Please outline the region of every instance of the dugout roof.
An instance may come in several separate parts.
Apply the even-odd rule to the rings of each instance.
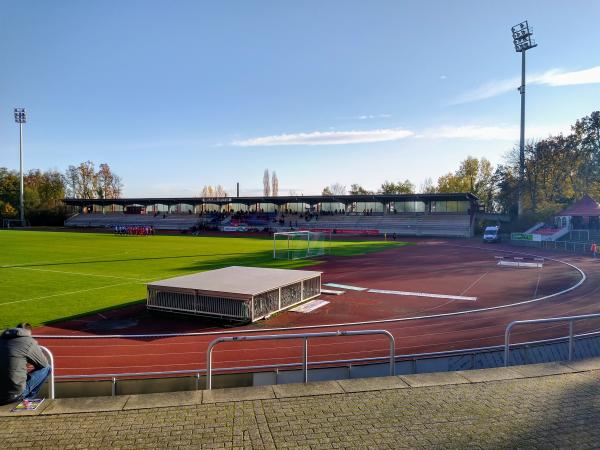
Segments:
[[[568,208],[556,215],[558,216],[576,216],[591,217],[600,216],[600,205],[588,195],[585,195],[582,199],[576,202]]]
[[[319,271],[312,271],[266,268],[231,266],[230,267],[182,276],[148,283],[148,288],[154,288],[174,290],[182,292],[190,292],[203,295],[232,298],[243,300],[251,300],[253,296],[281,287],[319,276],[323,273]]]

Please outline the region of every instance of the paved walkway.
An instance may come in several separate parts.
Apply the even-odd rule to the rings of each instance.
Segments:
[[[32,416],[18,417],[3,406],[0,412],[0,447],[5,448],[260,448],[491,448],[600,448],[600,358],[566,364],[552,364],[448,373],[442,373],[316,383],[180,393],[140,395],[47,401]]]

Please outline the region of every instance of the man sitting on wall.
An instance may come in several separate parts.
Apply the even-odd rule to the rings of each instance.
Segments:
[[[0,337],[0,405],[19,401],[26,398],[35,398],[39,390],[50,374],[51,368],[37,341],[31,335],[31,326],[27,323],[20,323],[17,327],[5,330]]]

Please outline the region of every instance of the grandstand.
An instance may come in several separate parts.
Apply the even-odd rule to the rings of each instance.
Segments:
[[[400,236],[433,236],[466,237],[472,236],[475,216],[479,210],[478,198],[469,193],[450,193],[446,194],[428,194],[309,196],[264,197],[174,198],[65,199],[64,203],[75,214],[64,223],[69,227],[112,227],[120,225],[147,225],[159,230],[185,230],[206,228],[219,229],[226,231],[263,230],[275,231],[300,230],[326,231],[343,234],[375,234],[394,233]]]

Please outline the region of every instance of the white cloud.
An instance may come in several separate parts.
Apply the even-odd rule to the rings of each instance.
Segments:
[[[440,75],[439,79],[442,80],[446,80],[447,78],[447,76],[445,75]]]
[[[426,130],[416,137],[432,139],[453,139],[514,141],[519,139],[520,130],[518,125],[494,125],[490,126],[480,125],[467,125],[451,126],[447,125]],[[560,133],[567,134],[570,130],[570,126],[560,125],[550,125],[538,126],[535,125],[526,127],[526,139],[539,139],[548,137],[550,135],[556,135]]]
[[[251,139],[233,141],[231,145],[243,147],[270,146],[301,145],[332,145],[351,144],[380,142],[400,140],[415,135],[412,131],[399,128],[391,129],[378,129],[362,131],[318,131],[303,133],[296,133],[265,136]]]
[[[591,68],[577,71],[572,71],[568,72],[557,69],[552,69],[540,74],[533,74],[527,77],[527,84],[554,86],[596,84],[600,84],[600,66],[596,66]],[[518,88],[520,84],[520,76],[502,80],[493,80],[459,96],[450,103],[452,104],[458,104],[476,101],[494,97]]]

